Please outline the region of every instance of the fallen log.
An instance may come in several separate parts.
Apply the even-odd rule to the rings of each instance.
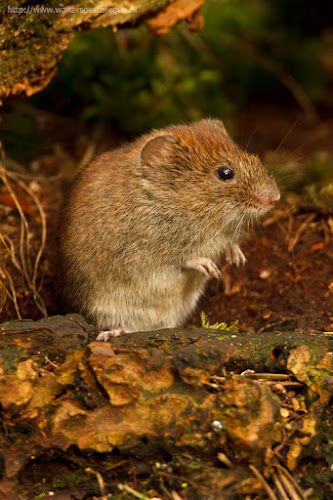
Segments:
[[[308,488],[330,491],[331,484],[322,485],[324,468],[328,472],[333,455],[333,446],[327,447],[328,436],[333,433],[333,417],[330,402],[333,392],[333,333],[273,332],[254,334],[194,329],[181,329],[123,335],[105,344],[94,341],[94,330],[77,314],[32,321],[12,321],[0,325],[0,461],[1,467],[0,498],[8,498],[8,491],[15,492],[16,498],[26,498],[51,491],[55,494],[94,495],[118,494],[120,498],[128,498],[133,488],[166,499],[174,492],[182,498],[225,498],[268,491]],[[307,456],[320,465],[320,472],[304,477]]]
[[[76,31],[109,27],[115,31],[124,27],[133,26],[146,21],[151,29],[160,35],[166,34],[174,24],[183,19],[189,21],[191,27],[196,29],[202,27],[202,22],[198,12],[204,0],[137,0],[129,2],[125,0],[73,0],[49,2],[47,6],[40,2],[21,0],[12,1],[2,0],[0,10],[0,101],[9,96],[23,93],[30,96],[44,88],[51,80],[56,72],[56,66],[62,55],[70,43]]]

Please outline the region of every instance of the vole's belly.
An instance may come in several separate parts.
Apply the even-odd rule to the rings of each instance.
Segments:
[[[169,328],[180,326],[194,309],[203,290],[206,279],[201,274],[192,271],[169,268],[154,270],[140,278],[138,277],[127,285],[117,286],[111,281],[109,286],[103,287],[103,291],[92,302],[90,310],[99,328],[104,329],[121,328],[128,331],[147,331],[164,328]]]

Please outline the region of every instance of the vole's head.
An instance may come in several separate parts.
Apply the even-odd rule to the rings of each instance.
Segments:
[[[197,213],[198,217],[213,218],[216,223],[235,228],[245,222],[257,219],[268,211],[281,196],[275,181],[264,167],[258,157],[241,150],[230,138],[222,122],[214,119],[205,119],[190,125],[173,126],[153,133],[145,143],[141,152],[141,177],[145,192],[152,202],[161,203],[179,212]]]

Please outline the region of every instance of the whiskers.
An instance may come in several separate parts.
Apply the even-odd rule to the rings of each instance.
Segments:
[[[215,232],[212,237],[213,240],[217,240],[222,237],[227,240],[238,240],[244,228],[249,229],[254,226],[256,220],[256,216],[254,214],[250,213],[248,208],[244,208],[239,206],[233,206],[235,207],[230,207],[228,211],[223,214],[225,222],[222,222],[219,228]],[[217,226],[212,220],[210,225],[212,229]]]
[[[237,240],[239,238],[241,230],[243,229],[245,221],[247,220],[247,212],[244,210],[234,230],[232,238],[233,240]]]
[[[234,204],[229,205],[228,207],[224,206],[223,212],[219,212],[220,217],[217,217],[217,213],[212,214],[211,210],[206,213],[197,227],[197,235],[198,241],[211,241],[212,248],[216,248],[222,250],[228,241],[238,241],[241,237],[243,232],[252,233],[258,222],[263,214],[263,212],[250,204]]]

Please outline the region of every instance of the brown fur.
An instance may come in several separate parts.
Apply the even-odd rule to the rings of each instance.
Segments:
[[[221,121],[206,119],[190,125],[173,126],[152,132],[121,148],[105,153],[80,172],[75,182],[62,216],[61,243],[60,247],[67,299],[71,307],[82,312],[102,328],[121,328],[132,331],[176,326],[183,322],[194,307],[208,278],[195,269],[187,269],[186,262],[204,257],[216,262],[230,245],[236,246],[245,225],[260,217],[269,209],[260,202],[264,196],[277,196],[278,191],[275,182],[266,171],[258,158],[243,151],[231,140]],[[226,164],[235,170],[235,178],[230,182],[223,182],[216,177],[216,169]]]

